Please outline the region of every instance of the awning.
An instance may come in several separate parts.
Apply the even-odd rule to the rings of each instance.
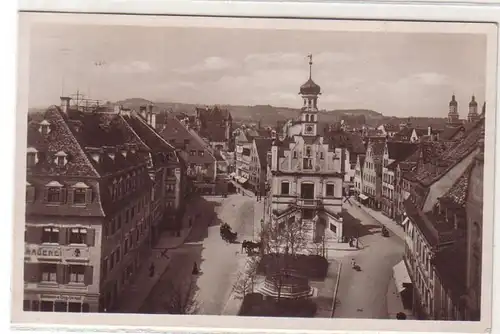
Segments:
[[[402,222],[401,225],[404,226],[408,223],[410,219],[408,218],[410,217],[406,217]]]
[[[231,172],[229,176],[232,178],[237,174],[234,172],[232,172],[232,174]]]
[[[360,194],[359,197],[361,200],[367,200],[368,198],[366,195],[362,194]]]
[[[242,184],[243,184],[248,181],[248,179],[244,177],[241,177],[238,181]]]
[[[394,277],[398,293],[400,293],[404,290],[405,290],[408,284],[412,284],[412,282],[405,264],[403,260],[393,267],[393,277]]]

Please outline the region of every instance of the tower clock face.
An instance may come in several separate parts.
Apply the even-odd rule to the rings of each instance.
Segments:
[[[312,133],[313,131],[313,126],[311,125],[306,125],[306,129],[305,127],[306,133]]]

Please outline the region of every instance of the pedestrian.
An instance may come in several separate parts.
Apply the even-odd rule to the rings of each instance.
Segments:
[[[154,276],[155,272],[155,267],[154,263],[151,263],[149,270],[149,276],[152,277]]]
[[[199,272],[199,270],[196,262],[194,262],[192,273],[193,275],[197,275]]]
[[[354,269],[356,267],[356,263],[354,257],[351,261],[352,268]]]

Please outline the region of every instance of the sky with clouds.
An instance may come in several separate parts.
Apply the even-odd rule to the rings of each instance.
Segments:
[[[307,54],[313,54],[313,80],[323,88],[318,107],[323,109],[367,108],[392,116],[446,116],[450,95],[456,93],[461,113],[465,116],[472,93],[481,104],[485,97],[486,35],[467,34],[300,31],[280,30],[175,28],[116,26],[65,26],[45,24],[33,27],[30,42],[30,58],[29,107],[43,107],[58,103],[62,91],[66,95],[79,89],[93,98],[112,101],[139,96],[154,101],[211,104],[230,104],[247,105],[268,104],[287,107],[300,107],[299,87],[308,79],[309,71]]]

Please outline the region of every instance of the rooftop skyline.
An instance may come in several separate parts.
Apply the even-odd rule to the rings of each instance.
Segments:
[[[308,54],[313,54],[312,78],[322,89],[319,104],[319,109],[371,109],[389,116],[446,117],[451,94],[455,94],[459,105],[460,117],[465,118],[468,111],[468,104],[473,93],[480,106],[484,101],[486,77],[486,35],[462,34],[307,31],[201,28],[146,27],[130,26],[52,25],[44,24],[33,29],[31,33],[29,107],[44,107],[59,103],[59,96],[73,93],[78,89],[93,98],[109,101],[140,97],[157,102],[173,102],[211,104],[256,105],[269,104],[275,106],[301,108],[299,88],[309,77]]]

